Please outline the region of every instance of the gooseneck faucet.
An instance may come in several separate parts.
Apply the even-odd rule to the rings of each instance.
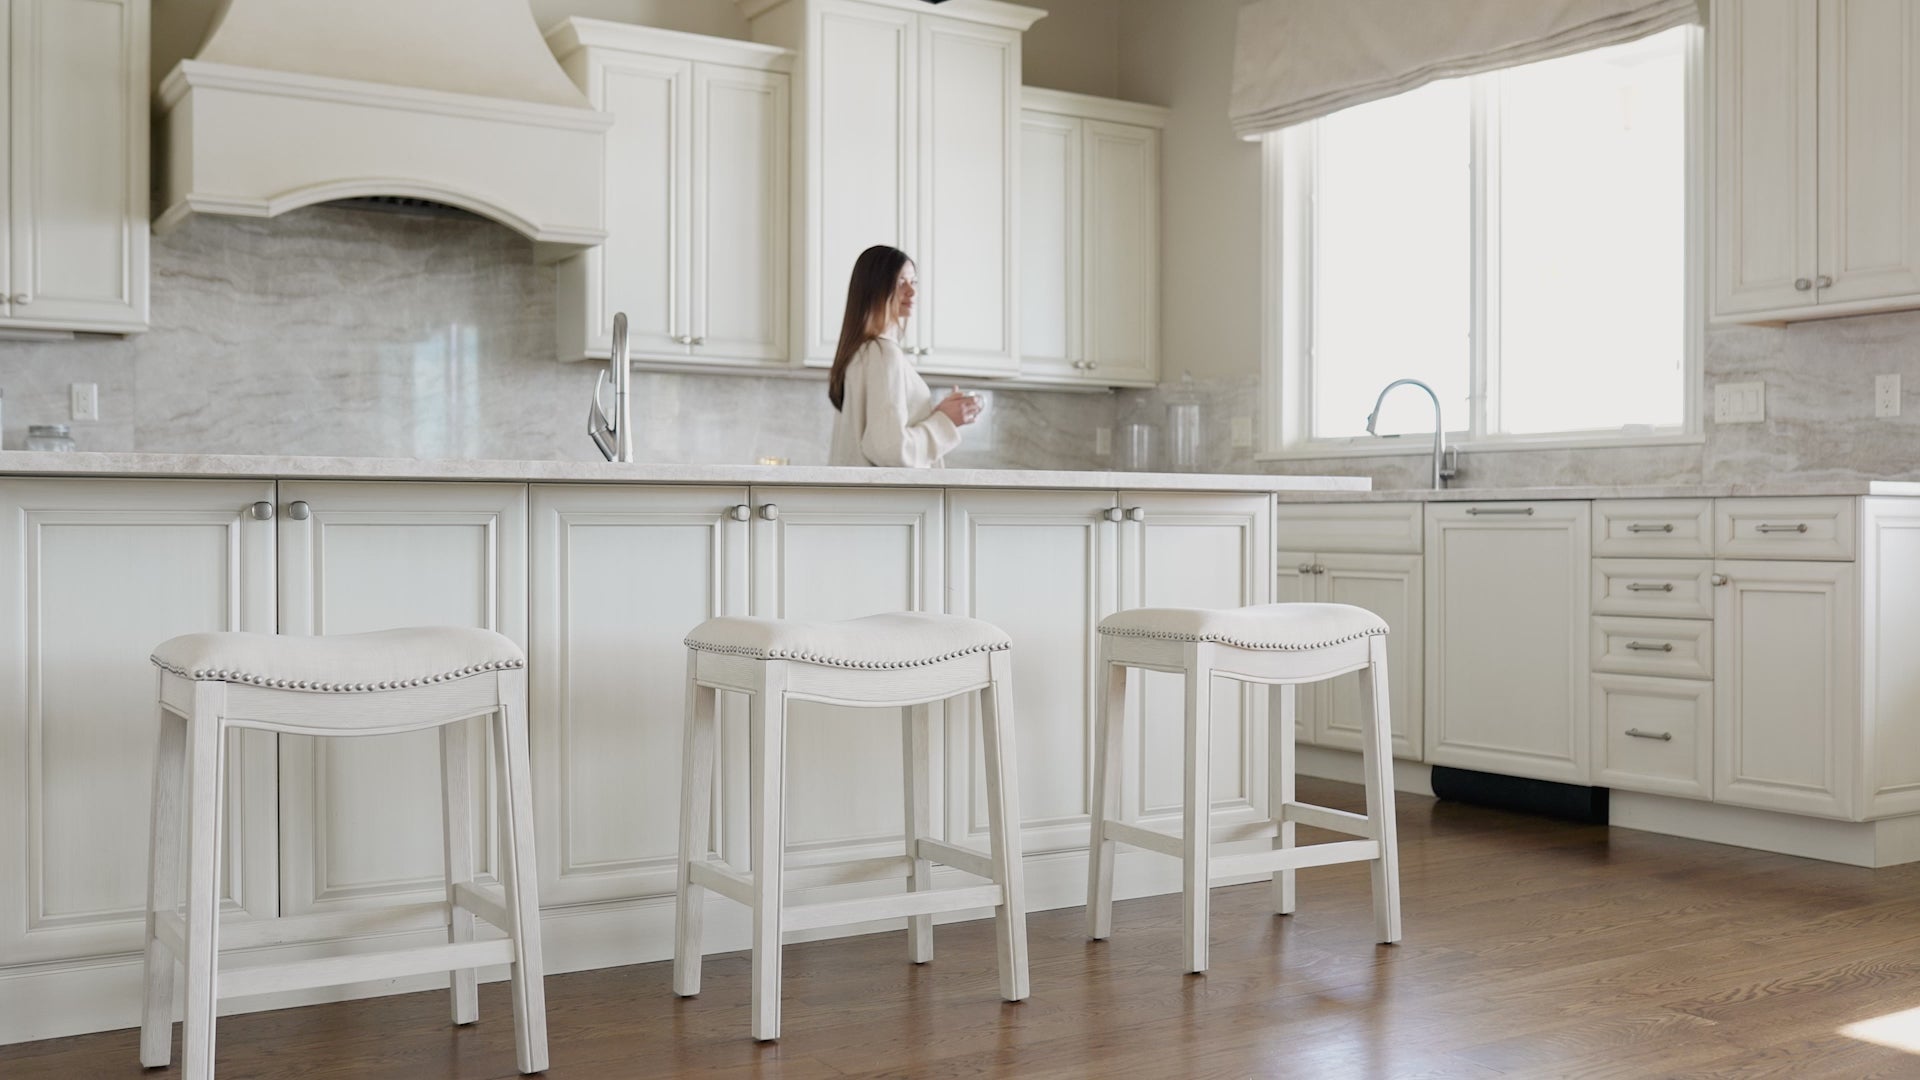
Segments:
[[[1436,393],[1428,384],[1416,379],[1404,378],[1389,383],[1380,393],[1366,421],[1366,430],[1369,435],[1377,435],[1376,426],[1381,405],[1389,392],[1400,385],[1412,385],[1426,392],[1433,402],[1435,419],[1432,470],[1432,483],[1435,490],[1445,489],[1446,481],[1457,475],[1453,454],[1457,453],[1444,445],[1444,427],[1441,406]]]
[[[601,371],[597,379],[588,417],[588,435],[606,459],[613,462],[630,463],[635,459],[630,420],[629,394],[631,378],[627,339],[627,319],[622,311],[614,315],[612,327],[612,344],[608,369]],[[601,408],[601,390],[610,380],[613,388],[613,414],[610,418]]]

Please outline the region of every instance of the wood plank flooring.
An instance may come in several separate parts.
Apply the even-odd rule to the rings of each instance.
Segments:
[[[1033,998],[1015,1006],[997,1001],[989,921],[939,927],[933,964],[910,966],[901,933],[787,947],[783,1040],[760,1046],[747,1038],[748,962],[745,953],[709,957],[700,998],[673,998],[667,963],[554,976],[547,983],[555,1079],[895,1077],[1162,1078],[1788,1077],[1800,1080],[1920,1077],[1920,1055],[1847,1037],[1842,1026],[1920,1006],[1920,865],[1875,871],[1402,796],[1400,813],[1406,941],[1395,948],[1373,945],[1366,868],[1346,865],[1302,873],[1298,915],[1273,918],[1263,885],[1214,890],[1211,972],[1181,976],[1175,897],[1119,903],[1111,942],[1088,943],[1078,907],[1030,917]],[[516,1075],[505,986],[483,986],[481,1023],[453,1029],[444,992],[236,1016],[220,1021],[218,1071],[223,1080],[488,1080]],[[137,1066],[137,1032],[123,1031],[0,1048],[0,1079],[170,1077]],[[1357,787],[1302,780],[1302,798],[1358,810]]]

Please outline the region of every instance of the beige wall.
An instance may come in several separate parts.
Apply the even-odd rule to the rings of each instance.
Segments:
[[[1120,0],[1119,97],[1172,107],[1163,140],[1162,274],[1162,372],[1169,382],[1189,370],[1198,378],[1234,377],[1258,371],[1261,304],[1259,220],[1261,169],[1257,144],[1241,142],[1232,134],[1227,120],[1235,23],[1241,0]]]
[[[1023,38],[1023,74],[1026,85],[1110,97],[1120,95],[1120,41],[1122,0],[1031,0],[1032,4],[1049,12],[1033,26]]]

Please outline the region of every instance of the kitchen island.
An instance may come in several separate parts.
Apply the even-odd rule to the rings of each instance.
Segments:
[[[155,701],[150,648],[174,634],[218,628],[319,635],[425,623],[489,626],[528,649],[535,806],[549,971],[658,960],[670,954],[685,631],[714,614],[841,619],[880,610],[944,611],[992,620],[1015,638],[1017,744],[1030,896],[1035,909],[1083,903],[1094,626],[1109,611],[1138,605],[1238,605],[1272,600],[1274,500],[1363,492],[1368,481],[1348,478],[118,454],[5,454],[0,464],[0,842],[0,1042],[125,1026],[136,1020]],[[235,735],[226,813],[227,919],[270,941],[278,918],[323,915],[349,936],[436,934],[377,909],[441,896],[437,744],[431,733],[332,741],[249,732]],[[789,840],[794,864],[897,854],[901,824],[899,725],[883,715],[820,707],[796,711],[790,746]],[[1250,819],[1265,812],[1265,699],[1246,692],[1217,700],[1215,782],[1223,819]],[[1179,806],[1180,693],[1171,676],[1148,674],[1144,704],[1158,719],[1127,755],[1128,808],[1144,818],[1172,815]],[[985,844],[977,728],[969,707],[936,712],[935,815],[947,840]],[[742,709],[723,708],[714,845],[736,861],[745,853]],[[1177,891],[1173,863],[1138,853],[1120,862],[1119,896]],[[747,926],[731,904],[710,913],[709,948],[743,947]],[[396,992],[429,984],[419,981],[344,988],[328,996]],[[311,993],[240,1003],[255,1009],[319,999]]]

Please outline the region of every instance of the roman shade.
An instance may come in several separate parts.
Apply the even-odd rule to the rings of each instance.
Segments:
[[[1270,0],[1254,0],[1239,11],[1231,103],[1231,122],[1236,133],[1247,140],[1355,105],[1409,91],[1434,80],[1458,77],[1544,60],[1632,40],[1700,19],[1696,0]]]

